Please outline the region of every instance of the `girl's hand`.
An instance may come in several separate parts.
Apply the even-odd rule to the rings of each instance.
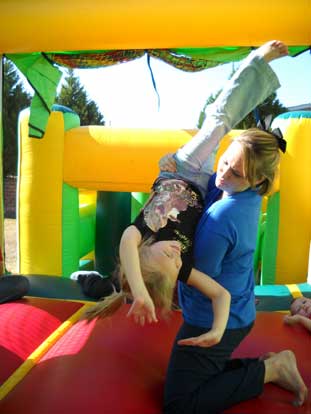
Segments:
[[[197,337],[188,338],[184,339],[178,341],[178,345],[194,346],[205,347],[210,347],[219,343],[222,337],[222,334],[215,330],[211,329],[210,331]]]
[[[160,159],[159,163],[159,167],[161,171],[176,172],[176,163],[173,157],[174,154],[170,153],[168,153]]]
[[[139,324],[144,327],[145,322],[151,323],[154,322],[158,322],[155,311],[155,307],[152,300],[149,296],[142,296],[135,299],[134,300],[126,316],[134,319],[135,323]]]

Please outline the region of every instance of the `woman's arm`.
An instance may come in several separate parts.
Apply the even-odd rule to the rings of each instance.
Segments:
[[[150,323],[153,322],[157,322],[157,319],[155,311],[155,307],[146,287],[141,272],[138,248],[142,238],[140,232],[135,226],[131,225],[124,231],[121,238],[119,252],[122,269],[124,272],[130,287],[134,301],[127,315],[129,317],[133,317],[136,323],[144,325],[146,320]]]
[[[210,347],[220,342],[226,327],[229,315],[231,297],[229,292],[209,276],[193,268],[192,270],[187,283],[191,286],[195,287],[208,297],[212,302],[214,317],[213,324],[211,330],[205,334],[196,337],[184,339],[178,342],[179,345],[189,345],[205,347]]]

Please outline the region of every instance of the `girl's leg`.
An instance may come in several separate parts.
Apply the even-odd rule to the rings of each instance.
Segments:
[[[287,50],[281,42],[269,42],[250,54],[242,63],[240,67],[231,79],[226,84],[223,90],[214,103],[210,106],[206,112],[206,119],[202,127],[196,135],[183,147],[177,151],[175,156],[178,172],[182,177],[191,181],[198,186],[204,195],[206,190],[208,180],[213,172],[213,168],[215,156],[215,150],[222,137],[247,115],[252,110],[276,90],[280,85],[276,75],[267,62],[274,59],[285,55]]]
[[[87,296],[93,299],[98,300],[108,296],[112,294],[116,290],[112,282],[110,277],[104,277],[100,276],[97,272],[89,272],[81,273],[77,279],[78,283],[81,285],[83,293]]]

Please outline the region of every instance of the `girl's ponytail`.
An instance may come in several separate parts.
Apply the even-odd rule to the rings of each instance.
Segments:
[[[112,315],[121,307],[124,302],[125,304],[126,297],[126,293],[122,290],[119,292],[115,292],[110,295],[97,303],[93,306],[92,306],[84,312],[81,319],[84,319],[90,321],[96,317],[103,318],[108,317]]]
[[[92,321],[95,318],[103,318],[111,316],[122,306],[122,304],[126,303],[127,299],[131,299],[131,295],[130,291],[129,286],[121,269],[120,263],[118,264],[115,269],[112,275],[112,279],[114,286],[117,286],[118,291],[115,290],[112,294],[104,298],[86,310],[81,317],[82,320]]]

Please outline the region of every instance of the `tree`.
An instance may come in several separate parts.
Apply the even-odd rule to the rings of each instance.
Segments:
[[[268,115],[272,115],[272,118],[274,118],[281,113],[286,112],[287,108],[283,106],[279,100],[276,96],[276,93],[274,93],[258,106],[259,113],[261,118],[264,119]],[[255,116],[253,112],[251,112],[238,124],[234,127],[237,129],[246,129],[256,127],[257,122],[256,121]],[[211,94],[207,100],[203,108],[200,113],[197,128],[201,128],[203,123],[205,119],[205,111],[207,106],[215,101],[221,92],[223,90],[219,90],[215,95]],[[229,78],[233,76],[236,70],[233,69]]]
[[[215,101],[221,92],[221,90],[220,90],[215,94],[211,94],[208,98],[203,107],[200,113],[198,121],[197,126],[199,129],[201,128],[206,117],[206,116],[205,112],[207,107]]]
[[[79,115],[80,119],[81,125],[103,125],[105,124],[103,115],[100,112],[98,107],[95,102],[89,99],[86,92],[80,82],[78,77],[74,76],[74,73],[72,69],[69,69],[64,83],[58,96],[57,95],[56,103],[67,107],[71,109]]]
[[[23,86],[22,81],[13,63],[6,59],[4,59],[3,72],[4,79],[3,90],[3,175],[5,176],[17,174],[17,128],[18,116],[21,110],[29,106],[30,105],[31,97],[25,90]]]

